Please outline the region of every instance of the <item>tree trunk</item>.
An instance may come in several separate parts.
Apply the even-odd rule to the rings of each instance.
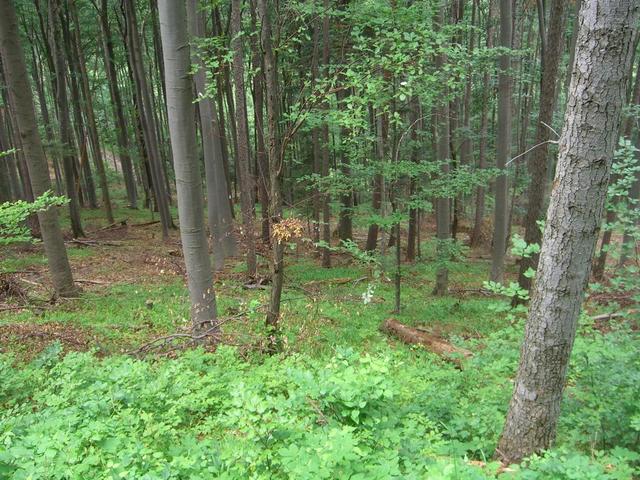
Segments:
[[[510,57],[509,53],[503,53],[499,59],[498,96],[498,125],[496,155],[496,168],[502,172],[495,181],[494,236],[493,234],[491,280],[502,283],[504,278],[507,226],[507,179],[505,167],[506,163],[509,159],[511,150],[511,92],[512,82],[510,70]],[[512,33],[512,0],[500,0],[500,47],[511,49]]]
[[[197,52],[192,62],[199,67],[194,76],[197,94],[199,98],[198,109],[202,131],[202,138],[207,190],[208,221],[214,246],[214,263],[216,270],[223,267],[225,258],[235,256],[237,252],[236,242],[233,233],[233,222],[229,200],[229,193],[225,175],[221,145],[221,137],[218,116],[211,98],[204,96],[206,89],[205,65]],[[197,7],[197,0],[187,0],[187,12],[192,36],[201,38],[205,36],[204,17]]]
[[[134,2],[125,1],[123,3],[127,28],[127,34],[128,52],[136,89],[136,95],[138,99],[139,115],[143,132],[145,145],[149,157],[150,169],[153,190],[161,221],[163,239],[167,240],[169,228],[173,228],[173,224],[169,210],[168,195],[166,188],[166,182],[162,159],[158,143],[156,122],[154,116],[152,100],[147,82],[147,78],[141,53],[140,40],[138,33]]]
[[[271,225],[275,227],[282,219],[283,211],[282,190],[283,155],[278,130],[280,99],[277,75],[277,67],[272,45],[271,23],[267,6],[269,0],[257,0],[259,21],[262,27],[261,33],[262,49],[264,53],[265,78],[269,140],[268,141],[268,153],[270,172],[270,185],[271,191],[270,208]],[[266,319],[271,351],[279,350],[279,329],[278,325],[284,276],[284,244],[275,236],[272,240],[272,257],[271,261],[272,285],[268,310]]]
[[[84,236],[81,221],[78,197],[78,191],[74,173],[75,158],[73,154],[73,144],[66,89],[66,65],[61,46],[62,42],[58,24],[60,7],[57,0],[49,0],[49,13],[50,31],[52,36],[51,43],[55,65],[56,87],[55,95],[57,102],[60,127],[61,144],[63,151],[63,163],[67,195],[69,199],[69,207],[72,230],[74,237]]]
[[[331,254],[330,247],[331,241],[330,218],[331,214],[330,199],[329,193],[325,191],[321,195],[322,213],[322,239],[327,246],[322,251],[322,266],[328,269],[331,265]],[[322,58],[323,76],[327,78],[329,74],[330,46],[329,29],[330,25],[329,8],[329,0],[324,0],[323,5],[325,14],[323,17],[323,53]],[[329,174],[329,129],[328,122],[325,120],[321,133],[321,149],[322,153],[321,162],[321,177],[326,178]],[[323,104],[323,109],[328,110],[329,106],[327,100]]]
[[[122,169],[130,209],[137,209],[137,192],[132,163],[129,152],[129,147],[128,134],[121,94],[118,84],[114,60],[114,54],[113,41],[108,18],[108,7],[107,0],[101,0],[101,7],[99,13],[103,46],[103,54],[112,107],[115,115],[116,133],[118,145],[118,155]]]
[[[16,120],[30,175],[34,196],[38,197],[51,189],[51,184],[48,167],[37,126],[34,105],[18,28],[16,13],[12,2],[0,2],[0,54],[5,66],[7,87],[12,93],[16,108]],[[79,293],[74,284],[61,230],[59,226],[57,211],[54,207],[37,213],[46,254],[55,292],[62,297],[72,297]]]
[[[529,244],[540,244],[542,234],[538,224],[542,214],[545,197],[547,172],[547,161],[548,143],[544,143],[550,139],[550,130],[546,125],[552,124],[556,95],[556,88],[559,64],[561,58],[562,38],[565,22],[565,0],[552,0],[550,8],[548,31],[539,33],[545,38],[540,78],[540,100],[538,120],[534,145],[540,145],[531,152],[528,162],[530,181],[528,189],[528,206],[524,224],[525,230],[524,240]],[[530,257],[525,257],[521,259],[518,282],[522,288],[530,289],[531,279],[524,274],[531,268],[536,269],[539,256],[534,254]],[[544,18],[544,11],[539,14]]]
[[[249,278],[254,278],[256,274],[256,258],[253,210],[254,205],[253,198],[254,184],[250,169],[250,153],[244,77],[244,62],[242,32],[242,21],[241,16],[242,0],[231,0],[231,45],[233,52],[233,73],[235,88],[235,96],[237,144],[236,157],[240,179],[240,190],[242,217],[246,250],[247,272]]]
[[[449,250],[448,245],[451,240],[450,223],[450,199],[441,195],[436,200],[437,260],[439,264],[436,274],[436,283],[434,291],[434,295],[446,295],[448,288],[448,269],[445,263],[449,261]],[[441,174],[445,177],[449,176],[450,169],[449,162],[450,158],[449,103],[444,94],[436,111],[437,151],[437,158],[441,165]],[[446,54],[443,50],[436,55],[436,69],[442,70],[447,61]],[[441,9],[439,17],[440,27],[444,21],[444,13]]]
[[[84,99],[84,109],[87,121],[90,146],[100,185],[103,206],[107,220],[111,224],[114,220],[108,186],[105,165],[100,145],[98,132],[93,105],[93,101],[89,85],[84,55],[82,48],[80,33],[80,26],[75,2],[70,2],[70,11],[73,23],[75,27],[74,38],[70,40],[74,47],[73,52],[76,56],[77,72]]]
[[[507,463],[516,462],[533,453],[548,448],[553,442],[584,290],[587,284],[604,205],[613,154],[618,142],[618,133],[632,53],[632,40],[637,24],[640,5],[633,0],[597,0],[584,3],[581,9],[574,67],[563,131],[560,139],[558,165],[544,232],[541,252],[513,395],[496,455]]]
[[[192,93],[191,64],[185,3],[172,0],[160,0],[159,7],[161,37],[164,55],[166,93],[169,127],[176,179],[181,238],[187,274],[187,280],[191,303],[192,328],[195,333],[210,329],[216,322],[216,302],[212,272],[204,223],[203,200],[201,185],[201,178],[196,145],[195,110]]]
[[[269,210],[269,171],[268,158],[266,153],[264,133],[264,69],[261,56],[259,31],[257,35],[252,35],[251,41],[252,53],[252,65],[254,70],[253,81],[254,123],[256,142],[256,180],[258,184],[258,196],[261,206],[261,237],[263,242],[268,245],[270,241]],[[252,28],[257,31],[257,25],[255,8],[255,2],[251,1],[251,8]]]
[[[482,99],[480,126],[480,136],[478,156],[478,168],[481,170],[486,168],[486,156],[488,132],[488,120],[490,85],[490,76],[489,71],[485,71],[483,76]],[[485,212],[485,186],[479,185],[476,189],[476,203],[474,215],[474,224],[470,240],[470,246],[479,246],[482,241],[482,235]],[[494,33],[493,22],[493,17],[494,5],[493,0],[489,0],[487,24],[487,36],[486,45],[488,49],[493,48],[493,37]]]

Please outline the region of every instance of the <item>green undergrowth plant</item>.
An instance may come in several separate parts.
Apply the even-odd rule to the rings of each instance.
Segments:
[[[0,358],[0,478],[14,479],[211,478],[234,479],[482,479],[486,478],[559,479],[591,478],[630,479],[637,474],[638,394],[640,365],[627,331],[604,336],[588,331],[578,338],[559,431],[558,448],[505,470],[491,460],[512,388],[510,379],[517,364],[520,326],[505,326],[484,338],[467,342],[476,353],[461,371],[419,348],[394,347],[378,342],[367,354],[348,347],[337,347],[329,355],[315,356],[303,353],[244,360],[233,347],[220,346],[216,352],[188,351],[175,360],[137,360],[123,355],[98,359],[89,353],[70,353],[61,358],[60,347],[53,346],[24,368],[16,368],[8,355]]]

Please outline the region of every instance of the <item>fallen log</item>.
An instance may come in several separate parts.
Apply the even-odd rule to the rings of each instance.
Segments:
[[[423,346],[429,351],[438,355],[444,359],[453,363],[460,367],[462,366],[461,362],[461,358],[469,358],[473,355],[471,351],[457,347],[440,338],[421,330],[407,326],[394,319],[386,319],[380,326],[380,330],[396,337],[403,342],[407,344],[418,344]]]

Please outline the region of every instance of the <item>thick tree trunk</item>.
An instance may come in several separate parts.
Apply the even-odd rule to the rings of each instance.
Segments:
[[[36,198],[52,188],[48,168],[37,126],[32,95],[19,33],[17,20],[13,2],[0,2],[0,54],[5,65],[7,86],[12,93],[16,108],[16,120],[30,175],[31,185]],[[40,228],[54,288],[58,295],[64,297],[77,296],[78,290],[74,284],[61,230],[59,226],[57,211],[54,207],[38,213]]]
[[[255,277],[257,268],[256,257],[253,208],[254,204],[253,198],[254,184],[250,169],[250,157],[249,136],[245,92],[243,42],[241,35],[242,29],[242,21],[241,16],[242,0],[231,0],[231,45],[233,52],[233,73],[235,88],[236,123],[237,141],[236,160],[239,174],[242,217],[246,250],[247,272],[250,279]]]
[[[588,282],[591,263],[602,215],[613,154],[618,142],[618,133],[632,53],[632,40],[637,24],[640,5],[633,0],[595,0],[584,3],[581,9],[573,75],[563,131],[560,139],[558,165],[544,232],[539,263],[512,400],[496,455],[507,463],[516,462],[533,453],[549,447],[554,440],[562,396],[584,290]]]
[[[506,163],[509,159],[511,150],[511,98],[512,82],[510,70],[510,57],[509,53],[503,53],[499,60],[498,95],[498,125],[496,155],[496,168],[501,171],[495,181],[494,235],[493,233],[491,280],[502,283],[504,278],[507,226],[507,177],[505,167]],[[500,0],[500,47],[511,49],[512,39],[512,0]]]
[[[129,143],[124,110],[114,62],[114,54],[113,41],[108,18],[108,7],[107,0],[101,0],[101,5],[99,13],[102,37],[104,62],[109,88],[112,107],[115,115],[116,133],[118,145],[118,155],[122,169],[130,209],[137,209],[137,192],[132,161],[129,152]]]
[[[529,244],[540,244],[542,234],[538,224],[543,212],[545,196],[547,173],[547,162],[548,142],[551,132],[547,126],[552,124],[556,95],[556,88],[559,64],[561,57],[562,39],[565,22],[565,0],[552,0],[550,8],[548,31],[539,33],[545,38],[540,81],[540,100],[538,120],[534,145],[540,145],[531,152],[528,162],[530,181],[528,189],[528,206],[524,224],[525,230],[524,240]],[[518,281],[522,288],[530,289],[531,279],[524,274],[531,268],[536,269],[538,256],[534,254],[530,257],[521,258]]]
[[[225,175],[223,160],[218,116],[211,98],[204,96],[206,89],[206,81],[205,66],[197,52],[192,62],[199,67],[194,76],[197,94],[199,98],[198,109],[202,131],[202,138],[207,190],[208,221],[213,243],[214,263],[216,270],[223,267],[225,258],[235,256],[237,252],[236,242],[233,233],[233,222],[229,200],[229,193]],[[197,0],[187,0],[187,12],[192,36],[201,38],[205,36],[204,17],[197,7]]]
[[[213,283],[213,278],[204,223],[203,199],[201,187],[201,178],[196,145],[195,109],[192,96],[191,61],[188,39],[187,17],[185,3],[172,0],[160,0],[159,4],[160,26],[166,76],[165,81],[169,127],[176,178],[181,239],[187,274],[187,280],[191,303],[191,320],[194,333],[209,329],[216,323],[216,301]]]

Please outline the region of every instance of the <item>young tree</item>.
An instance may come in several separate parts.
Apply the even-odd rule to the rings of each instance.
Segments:
[[[191,309],[192,327],[194,332],[210,329],[216,320],[216,301],[204,222],[203,199],[201,187],[201,179],[196,146],[195,111],[192,92],[191,61],[188,40],[187,15],[185,2],[170,0],[159,0],[159,6],[161,38],[163,50],[166,92],[169,127],[176,179],[181,238],[187,274],[188,287],[191,301]]]
[[[618,142],[618,133],[632,53],[632,39],[637,27],[640,4],[632,0],[593,0],[582,3],[579,22],[580,28],[576,44],[575,61],[563,131],[560,139],[558,165],[545,226],[540,257],[513,395],[496,455],[505,462],[515,462],[537,451],[548,448],[554,440],[564,386],[584,290],[587,283],[603,209],[613,154]]]
[[[24,151],[34,195],[38,197],[51,189],[49,170],[37,127],[33,100],[18,28],[18,24],[13,2],[0,2],[0,52],[6,73],[6,81],[15,103],[17,124]],[[73,297],[79,293],[74,284],[56,209],[50,208],[38,213],[38,220],[54,288],[57,294],[62,297]]]

